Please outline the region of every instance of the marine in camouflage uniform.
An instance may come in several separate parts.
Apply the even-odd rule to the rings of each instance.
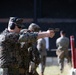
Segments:
[[[2,75],[19,75],[19,57],[20,43],[18,42],[19,34],[18,32],[20,30],[21,28],[22,19],[15,17],[10,17],[9,24],[8,23],[8,28],[5,29],[0,35],[0,71],[2,68]],[[15,25],[17,28],[18,26],[18,31],[16,29],[16,31],[12,31],[13,30],[15,29]],[[11,29],[11,31],[9,30]]]
[[[28,57],[26,58],[26,56],[24,56],[26,58],[25,60],[23,59],[23,62],[25,62],[26,61],[26,59],[28,60],[29,59],[29,64],[27,63],[29,67],[29,70],[28,69],[29,73],[32,75],[33,74],[33,75],[38,75],[38,73],[37,73],[36,69],[38,65],[40,60],[39,58],[39,51],[37,50],[37,48],[36,48],[36,42],[32,43],[32,42],[29,42],[27,44],[28,47],[27,48],[24,46],[25,48],[22,48],[27,50],[28,49],[28,53],[27,54],[28,54]],[[29,26],[28,30],[27,29],[23,29],[21,30],[21,33],[24,32],[24,31],[28,33],[34,33],[34,32],[38,32],[40,28],[40,27],[36,24],[35,23],[32,23]],[[25,45],[26,42],[23,42],[22,44]],[[23,43],[24,43],[24,44]],[[23,47],[23,46],[22,47]],[[24,51],[24,50],[23,50]],[[25,55],[26,55],[26,54]]]
[[[20,43],[23,43],[22,48],[23,48],[23,46],[26,46],[26,48],[24,48],[24,50],[28,50],[26,48],[28,48],[30,47],[29,44],[27,43],[34,44],[35,42],[37,42],[37,39],[39,39],[39,38],[43,38],[43,37],[51,37],[52,38],[54,37],[55,33],[54,30],[48,30],[49,31],[41,32],[41,33],[38,33],[38,32],[29,32],[29,31],[26,32],[26,31],[24,31],[20,34],[20,36],[19,36],[19,40],[18,40]],[[25,69],[25,74],[24,75],[28,75],[28,69],[30,68],[28,67],[29,66],[29,63],[28,62],[29,62],[29,59],[26,58],[25,55],[22,55],[22,57],[21,58],[23,58],[21,61],[22,61],[24,66],[23,68]],[[28,56],[29,56],[29,53],[28,53]],[[29,75],[32,75],[29,73]],[[27,68],[27,70],[25,68]],[[35,74],[36,72],[34,73]],[[28,64],[26,65],[26,64]],[[22,70],[22,71],[24,71]],[[29,52],[29,51],[28,52]],[[25,60],[26,59],[26,60]],[[23,62],[24,61],[24,62]],[[27,66],[28,65],[28,66]],[[27,66],[27,67],[26,66]],[[27,67],[28,67],[28,68]],[[23,75],[23,74],[22,75]]]
[[[36,54],[35,56],[35,52],[37,54],[35,50],[32,49],[32,45],[36,42],[37,38],[36,38],[38,33],[35,33],[26,31],[25,35],[24,33],[23,35],[22,30],[20,35],[22,35],[26,37],[25,39],[23,38],[21,43],[21,47],[22,49],[20,53],[22,54],[21,57],[21,64],[24,75],[26,74],[26,75],[30,74],[28,75],[32,75],[33,74],[29,73],[29,65],[31,61],[36,62],[37,57],[35,60]],[[23,39],[24,39],[24,40],[23,41]],[[21,73],[21,75],[22,75],[22,74]]]
[[[7,75],[27,75],[28,74],[29,62],[29,56],[27,48],[28,46],[27,42],[33,42],[31,43],[36,42],[34,41],[38,39],[36,39],[37,35],[38,34],[29,33],[31,34],[27,33],[23,35],[26,35],[24,36],[28,38],[24,39],[25,42],[26,40],[26,45],[22,45],[24,46],[21,48],[20,43],[21,43],[23,42],[18,43],[18,39],[16,39],[20,36],[15,34],[17,33],[11,34],[13,33],[9,34],[11,33],[8,34],[7,32],[8,36],[7,34],[6,39],[3,33],[0,35],[1,36],[0,40],[3,40],[1,42],[1,46],[0,51],[1,49],[0,53],[1,51],[1,60],[0,58],[1,62],[0,67],[3,68],[5,69],[3,70],[8,70],[8,71]],[[8,31],[7,29],[4,33]],[[20,56],[20,60],[19,58]]]
[[[69,63],[70,59],[68,51],[69,43],[69,39],[70,38],[66,37],[66,33],[63,29],[61,32],[60,30],[60,36],[61,37],[57,38],[56,43],[57,48],[56,53],[58,57],[58,61],[60,68],[61,74],[63,72],[64,66],[64,58],[66,58]]]
[[[36,42],[31,46],[30,46],[31,48],[31,52],[32,56],[31,54],[32,58],[31,57],[32,61],[30,63],[29,70],[31,74],[35,75],[39,75],[36,70],[40,62],[40,54],[37,48],[37,42]],[[39,32],[40,28],[39,25],[38,25],[35,23],[31,23],[28,28],[28,30],[30,30],[32,32]]]

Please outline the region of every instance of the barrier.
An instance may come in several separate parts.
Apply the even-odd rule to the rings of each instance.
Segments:
[[[76,53],[75,55],[76,52],[75,45],[74,39],[75,41],[74,36],[70,36],[70,39],[71,49],[72,61],[72,67],[75,68],[76,68],[76,59],[75,61],[76,57]]]
[[[72,62],[72,64],[71,75],[76,75],[76,53],[75,42],[74,43],[75,40],[73,35],[71,36],[70,37],[71,50]]]

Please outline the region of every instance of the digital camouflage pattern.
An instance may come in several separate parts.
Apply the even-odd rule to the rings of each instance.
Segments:
[[[29,73],[28,74],[29,65],[29,60],[30,62],[29,57],[30,56],[28,50],[29,44],[28,43],[34,44],[32,43],[36,42],[38,33],[29,33],[29,32],[18,34],[9,32],[7,29],[3,31],[0,36],[0,63],[1,61],[0,67],[3,68],[7,68],[8,70],[8,74],[6,75],[21,75],[19,74],[24,75],[28,75]]]
[[[29,71],[31,75],[38,75],[37,71],[36,70],[36,69],[38,66],[40,62],[39,52],[36,47],[35,45],[37,44],[35,44],[33,45],[28,48],[30,56],[30,60]]]
[[[19,64],[18,59],[19,56],[18,51],[20,47],[20,45],[17,41],[19,36],[18,34],[9,32],[6,28],[0,35],[0,59],[1,65],[0,63],[0,68],[7,68],[8,70],[8,74],[6,75],[19,75],[18,68],[19,70],[19,65],[18,62]]]
[[[57,38],[56,43],[57,48],[56,52],[58,59],[58,63],[60,68],[61,74],[63,72],[64,66],[64,59],[66,58],[68,63],[69,61],[70,63],[69,51],[68,52],[69,42],[69,38],[64,36],[60,36],[62,37]]]
[[[35,66],[38,66],[40,60],[39,59],[39,53],[35,45],[36,45],[36,43],[37,37],[36,39],[37,34],[38,33],[36,33],[28,31],[27,30],[28,35],[27,33],[28,38],[31,36],[31,39],[29,39],[30,41],[28,42],[24,42],[22,43],[26,43],[28,47],[27,47],[26,51],[28,49],[29,54],[28,52],[29,56],[29,64],[30,64],[31,61],[35,63]],[[36,69],[35,67],[33,72],[33,69],[32,71],[31,69],[32,73],[30,72],[31,75],[33,75],[31,74],[35,72],[35,74],[37,74]],[[23,34],[25,30],[26,32],[26,29],[22,29],[24,30],[21,30],[21,34],[23,31]],[[26,34],[25,32],[24,36]],[[24,50],[26,48],[25,46]],[[33,67],[29,68],[30,69]],[[32,34],[34,33],[34,35]],[[30,34],[30,35],[29,36],[29,34]],[[29,66],[30,66],[31,65],[29,65]],[[27,40],[28,40],[28,39],[27,39]]]
[[[31,46],[31,48],[28,49],[31,49],[31,56],[33,57],[31,59],[33,60],[30,62],[31,64],[30,64],[30,68],[29,67],[31,74],[33,74],[33,75],[38,75],[37,71],[36,71],[36,69],[38,66],[40,62],[40,54],[37,48],[37,41],[35,43],[33,43],[33,45]],[[30,30],[31,32],[39,32],[40,29],[39,25],[37,25],[36,23],[32,23],[29,25],[28,30]],[[32,63],[31,62],[32,62]],[[34,65],[33,64],[34,64]],[[33,65],[33,66],[32,66]]]

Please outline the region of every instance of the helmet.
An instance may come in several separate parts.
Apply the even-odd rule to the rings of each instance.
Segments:
[[[37,32],[41,29],[40,28],[36,23],[31,23],[28,28],[28,30],[33,30],[31,31]]]
[[[22,23],[23,21],[23,19],[22,18],[14,17],[10,17],[9,21],[8,26],[10,29],[14,29],[15,28],[15,24],[16,25],[20,28],[24,27]]]

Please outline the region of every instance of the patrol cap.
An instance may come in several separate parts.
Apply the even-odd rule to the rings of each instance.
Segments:
[[[37,33],[40,29],[40,27],[35,23],[31,23],[28,28],[28,30],[37,31]]]
[[[10,17],[8,25],[8,27],[12,27],[10,26],[14,27],[16,24],[18,27],[19,28],[23,28],[25,26],[21,23],[23,23],[23,19],[22,18],[14,17]]]
[[[27,31],[28,29],[21,29],[20,33],[28,32]]]

